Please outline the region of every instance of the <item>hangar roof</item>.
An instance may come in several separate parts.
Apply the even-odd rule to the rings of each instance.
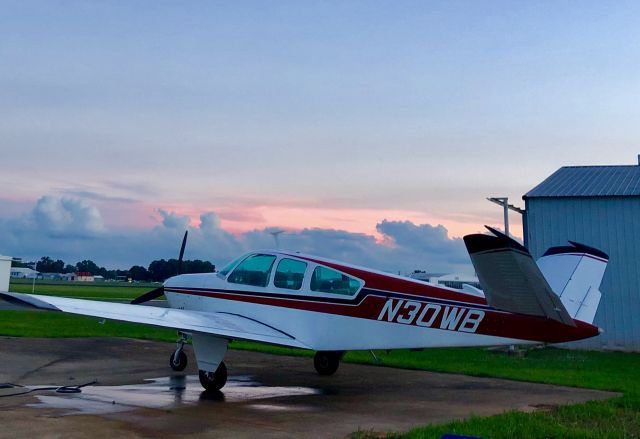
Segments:
[[[622,166],[573,166],[563,167],[559,169],[541,183],[525,194],[522,198],[551,197],[594,197],[617,196],[640,196],[640,166],[636,165]]]

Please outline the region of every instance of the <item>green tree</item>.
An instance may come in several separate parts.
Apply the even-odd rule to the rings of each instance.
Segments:
[[[77,271],[77,267],[73,265],[69,264],[67,264],[64,268],[64,272],[67,273],[74,273]]]
[[[13,260],[11,266],[17,268],[32,268],[33,266],[32,264],[19,261]]]
[[[65,265],[63,261],[59,259],[55,261],[51,258],[47,256],[40,259],[37,263],[37,270],[44,273],[59,273],[63,272]]]
[[[82,261],[77,263],[76,266],[78,272],[88,272],[94,274],[99,274],[100,269],[93,261],[89,260],[84,260]]]
[[[162,259],[153,261],[149,266],[148,271],[152,280],[155,281],[163,281],[170,277],[177,275],[178,273],[179,264],[177,259],[172,259],[166,260]],[[215,266],[208,261],[196,260],[188,260],[183,261],[181,274],[215,272]]]
[[[147,281],[151,279],[151,277],[149,271],[144,267],[138,265],[134,265],[136,266],[132,266],[129,270],[129,273],[132,279],[138,281]]]
[[[187,260],[189,261],[184,261],[183,266],[182,273],[200,273],[215,272],[215,265],[207,261],[197,260]]]

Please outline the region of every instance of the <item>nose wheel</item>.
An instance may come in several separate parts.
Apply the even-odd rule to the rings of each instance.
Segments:
[[[186,367],[188,363],[187,357],[183,350],[185,342],[187,341],[188,337],[185,333],[179,333],[180,337],[176,344],[176,349],[171,355],[169,360],[169,364],[173,371],[183,371]]]
[[[175,371],[182,371],[187,367],[188,361],[186,354],[181,350],[176,357],[176,352],[171,354],[169,363],[171,368]]]
[[[314,366],[318,374],[326,376],[334,374],[338,369],[340,360],[343,354],[342,352],[328,351],[318,351],[314,357]]]
[[[215,391],[219,390],[226,384],[227,378],[227,369],[225,363],[221,362],[215,372],[211,372],[202,370],[199,370],[199,379],[202,386],[205,390],[210,391]]]

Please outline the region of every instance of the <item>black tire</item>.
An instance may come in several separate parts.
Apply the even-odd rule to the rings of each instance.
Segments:
[[[178,356],[177,362],[174,362],[175,354],[175,352],[172,353],[170,357],[169,363],[171,368],[175,371],[183,371],[186,367],[188,363],[188,360],[186,354],[182,351],[181,350]]]
[[[225,363],[222,361],[215,372],[210,372],[202,370],[199,370],[199,379],[201,384],[206,391],[215,391],[219,390],[226,384],[227,378],[227,369]]]
[[[333,375],[338,369],[341,356],[340,352],[324,351],[320,351],[315,354],[314,359],[314,366],[318,374],[326,376]]]

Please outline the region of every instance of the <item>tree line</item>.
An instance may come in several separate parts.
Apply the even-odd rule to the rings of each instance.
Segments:
[[[113,280],[123,277],[130,278],[135,281],[152,281],[161,282],[172,276],[178,274],[178,259],[160,260],[155,260],[149,264],[148,268],[138,265],[134,265],[130,269],[126,270],[117,269],[111,270],[99,266],[91,260],[84,260],[79,262],[74,265],[68,264],[59,259],[55,260],[51,257],[45,256],[40,259],[36,264],[37,271],[44,273],[65,273],[88,272],[94,275],[98,275],[102,276],[106,279]],[[215,272],[215,266],[209,262],[196,259],[183,261],[180,273],[184,274],[191,273]],[[28,263],[12,262],[15,267],[25,267],[34,268],[34,262]]]

